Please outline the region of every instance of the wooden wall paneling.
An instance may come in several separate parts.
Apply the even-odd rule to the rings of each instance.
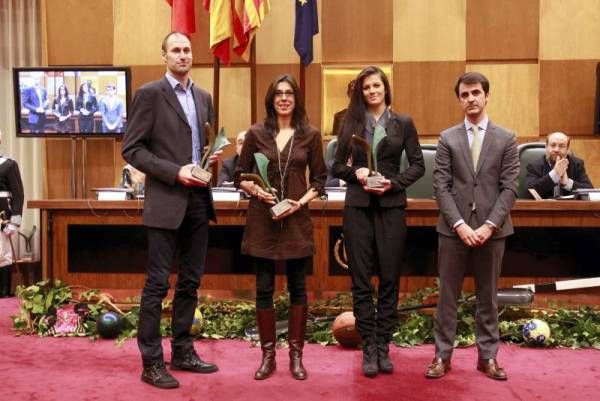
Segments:
[[[115,182],[115,171],[118,167],[119,171],[123,165],[117,167],[114,155],[115,138],[90,138],[86,140],[86,188],[87,192],[82,196],[85,198],[95,198],[96,194],[92,188],[117,186],[118,182]]]
[[[539,21],[540,9],[539,0],[467,0],[466,25],[466,48],[467,60],[534,60],[538,59],[539,35]]]
[[[299,63],[299,57],[294,48],[295,5],[294,1],[270,1],[270,11],[265,18],[263,24],[258,30],[256,36],[256,64],[284,64]]]
[[[490,119],[499,125],[512,130],[519,136],[538,136],[539,130],[539,69],[538,64],[510,64],[467,64],[467,71],[478,71],[486,75],[490,82],[490,98],[487,108]]]
[[[540,0],[540,60],[595,59],[600,58],[600,26],[598,22],[600,18],[600,5],[597,0]]]
[[[49,65],[89,65],[112,64],[113,42],[113,31],[111,23],[113,19],[113,0],[46,0],[47,53]]]
[[[133,99],[138,88],[144,84],[153,81],[161,79],[164,77],[167,68],[163,65],[140,66],[136,65],[131,65],[131,100],[133,103]],[[157,64],[161,62],[159,57],[156,62]]]
[[[365,64],[389,62],[393,59],[393,0],[380,0],[376,2],[360,0],[327,0],[322,3],[322,63],[344,63]]]
[[[432,136],[437,138],[442,130],[458,123],[463,118],[461,110],[454,92],[454,86],[458,77],[465,71],[465,61],[445,62],[404,62],[394,63],[394,74],[392,99],[394,111],[410,115],[414,120],[419,136]]]
[[[305,89],[306,92],[305,97],[305,108],[311,125],[321,130],[322,112],[322,68],[321,64],[312,62],[305,70],[305,78],[306,82]]]
[[[47,192],[46,197],[50,199],[71,198],[71,157],[72,153],[71,149],[71,139],[53,139],[45,139],[46,153],[46,166]],[[80,165],[80,152],[76,152],[76,167]],[[80,191],[81,174],[79,167],[77,179],[78,185]]]
[[[595,60],[564,60],[540,61],[540,97],[539,101],[540,115],[540,136],[544,136],[553,131],[562,131],[572,136],[583,135],[589,135],[593,133],[596,82],[595,73],[597,63],[600,59]]]
[[[245,130],[251,125],[251,120],[250,113],[251,109],[250,94],[251,90],[250,85],[250,68],[233,67],[231,68],[221,68],[220,85],[220,117],[219,128],[223,127],[232,144],[235,143],[235,138],[240,131]],[[230,150],[235,148],[235,146],[229,146]]]
[[[164,36],[170,32],[171,9],[166,1],[156,0],[114,0],[114,61],[114,65],[155,65],[161,63],[161,44]]]
[[[589,139],[580,139],[576,137],[571,140],[570,148],[578,158],[584,159],[585,165],[585,169],[594,187],[600,187],[600,154],[599,150],[600,146],[600,137]]]
[[[466,13],[465,0],[429,0],[425,2],[421,0],[404,0],[393,2],[393,58],[394,62],[403,61],[428,61],[465,60],[466,55],[465,34],[465,23]]]
[[[266,115],[264,101],[267,90],[272,81],[278,76],[282,74],[291,74],[298,82],[299,78],[299,64],[258,64],[256,70],[256,82],[257,88],[256,92],[257,118],[257,122],[263,121]]]

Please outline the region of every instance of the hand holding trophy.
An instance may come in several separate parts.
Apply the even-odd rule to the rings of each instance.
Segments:
[[[380,188],[384,186],[385,177],[377,172],[377,152],[378,146],[381,141],[386,135],[385,130],[380,126],[376,126],[373,139],[373,147],[363,138],[356,135],[352,135],[352,142],[363,149],[367,156],[367,165],[369,172],[369,176],[367,177],[366,186],[369,188]]]
[[[208,163],[209,157],[225,147],[231,144],[227,138],[224,130],[222,127],[216,137],[211,125],[208,122],[203,125],[208,138],[208,145],[207,150],[200,162],[200,164],[193,167],[191,171],[192,176],[208,184],[212,178],[212,172],[208,170]]]
[[[271,217],[278,217],[282,215],[293,207],[292,203],[287,199],[281,200],[278,196],[276,191],[270,184],[268,178],[267,169],[269,162],[268,158],[264,154],[257,152],[254,156],[259,173],[259,175],[256,174],[246,173],[241,174],[242,180],[252,181],[264,190],[269,193],[275,198],[276,204],[270,208]]]

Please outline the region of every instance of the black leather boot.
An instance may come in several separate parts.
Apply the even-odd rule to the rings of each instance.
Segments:
[[[12,266],[4,266],[0,268],[0,298],[11,297],[11,284]]]
[[[308,308],[304,305],[291,305],[289,310],[288,323],[289,352],[290,362],[290,371],[293,377],[298,380],[305,380],[307,377],[307,372],[302,363],[302,359],[306,328],[307,314]]]
[[[178,346],[172,346],[172,351],[171,370],[183,370],[198,373],[210,373],[218,371],[218,367],[214,364],[203,361],[198,355],[195,350],[193,344]]]
[[[385,338],[381,337],[377,337],[377,355],[379,371],[383,373],[393,373],[393,365],[391,360],[389,356],[389,342]]]
[[[179,387],[179,382],[166,370],[165,365],[163,360],[156,360],[154,361],[144,361],[144,366],[143,371],[141,376],[141,380],[154,386],[159,388],[166,389],[176,388]]]
[[[368,377],[375,377],[377,374],[379,369],[378,366],[377,345],[375,337],[364,337],[363,340],[363,359],[362,366],[364,375]]]
[[[276,367],[276,362],[275,358],[276,354],[276,343],[277,341],[275,325],[275,312],[273,308],[268,309],[256,309],[256,316],[259,332],[260,341],[262,352],[262,359],[261,364],[254,376],[256,380],[263,380],[269,377],[274,371]]]

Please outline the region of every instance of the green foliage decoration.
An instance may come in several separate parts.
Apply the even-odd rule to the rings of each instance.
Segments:
[[[136,337],[140,306],[134,304],[125,312],[119,309],[108,294],[75,286],[67,286],[59,280],[46,280],[27,287],[19,286],[16,292],[21,305],[18,314],[12,316],[15,335],[51,335],[47,319],[59,308],[68,304],[85,304],[88,310],[83,320],[84,334],[92,339],[97,338],[96,319],[101,313],[111,310],[121,314],[125,327],[115,342],[121,346],[125,340]],[[522,307],[505,307],[500,312],[500,334],[503,341],[528,346],[535,346],[525,342],[521,333],[523,324],[533,317],[547,322],[551,331],[551,337],[543,346],[548,347],[592,348],[600,349],[600,310],[589,306],[563,308],[553,306],[546,308]],[[219,301],[205,298],[200,300],[198,307],[200,319],[197,337],[213,339],[230,338],[244,338],[246,328],[256,323],[254,302],[233,300]],[[391,341],[398,346],[407,347],[433,342],[434,308],[410,309],[427,303],[427,299],[438,292],[436,287],[416,291],[400,302],[399,323]],[[309,323],[307,329],[307,341],[324,345],[337,344],[331,332],[332,321],[342,312],[352,310],[352,296],[347,293],[339,293],[336,297],[311,304],[309,308]],[[457,318],[457,332],[455,345],[461,347],[475,344],[474,323],[475,307],[473,301],[459,304]],[[277,320],[286,320],[290,301],[286,293],[274,299]],[[162,306],[161,335],[171,336],[170,320],[171,300],[166,300]],[[285,341],[285,333],[280,340]]]

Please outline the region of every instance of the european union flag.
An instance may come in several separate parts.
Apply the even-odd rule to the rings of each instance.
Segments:
[[[318,25],[318,17],[317,4],[316,0],[296,0],[295,9],[295,24],[294,47],[300,57],[303,64],[306,65],[310,64],[313,60],[313,36],[319,32]]]

